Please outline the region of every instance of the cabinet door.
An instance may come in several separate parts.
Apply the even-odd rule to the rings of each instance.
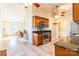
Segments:
[[[70,56],[79,56],[79,54],[75,53],[77,52],[69,51]]]
[[[79,53],[74,52],[70,50],[68,50],[66,49],[55,45],[55,55],[58,56],[79,56]]]
[[[45,26],[48,27],[49,27],[49,20],[48,19],[44,19],[45,23]]]
[[[79,3],[73,3],[73,19],[75,22],[79,22]]]
[[[48,27],[49,27],[49,20],[45,18],[37,16],[33,16],[33,22],[32,20],[33,24],[32,23],[33,27],[39,27],[40,23],[40,21],[44,21],[45,22],[45,26]]]
[[[33,44],[38,46],[39,45],[43,44],[43,37],[41,33],[40,34],[38,33],[33,33]]]
[[[33,16],[33,27],[38,27],[39,26],[40,18],[41,17]]]
[[[1,50],[0,52],[0,56],[7,56],[7,51],[5,50]]]
[[[39,35],[38,33],[38,45],[44,44],[43,43],[43,36],[41,32]]]
[[[33,43],[34,45],[38,45],[38,37],[37,33],[33,33]]]

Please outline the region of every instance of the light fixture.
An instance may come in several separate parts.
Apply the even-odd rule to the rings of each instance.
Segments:
[[[60,15],[56,15],[55,18],[57,18],[62,17]]]
[[[64,11],[55,16],[55,18],[58,18],[65,15],[66,12]]]

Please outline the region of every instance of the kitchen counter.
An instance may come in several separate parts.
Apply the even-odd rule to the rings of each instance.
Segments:
[[[46,32],[51,32],[51,30],[36,30],[38,31],[33,31],[33,33],[36,33],[43,32],[41,33]]]
[[[73,44],[72,43],[63,41],[64,40],[60,40],[58,41],[53,44],[61,47],[71,51],[79,53],[79,45]]]

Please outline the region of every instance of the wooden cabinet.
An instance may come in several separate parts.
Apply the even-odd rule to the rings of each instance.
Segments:
[[[73,3],[73,19],[75,22],[79,22],[79,3]]]
[[[33,44],[39,46],[37,45],[42,45],[43,43],[47,43],[51,41],[51,31],[33,31]]]
[[[72,51],[59,46],[55,45],[55,56],[79,56],[79,53],[78,53]]]
[[[49,20],[44,18],[45,23],[45,27],[49,27]]]
[[[32,22],[34,23],[32,23],[33,27],[38,27],[39,26],[40,18],[41,17],[33,16]]]
[[[51,31],[48,36],[49,37],[49,41],[51,41]]]
[[[33,33],[33,44],[38,46],[39,45],[43,44],[43,37],[41,33]]]
[[[69,54],[70,53],[66,51],[65,48],[60,47],[55,45],[55,56],[68,56]]]
[[[40,26],[40,22],[43,21],[45,23],[45,27],[48,27],[49,25],[49,19],[37,16],[33,16],[32,19],[33,24],[32,22],[33,27],[39,27]]]
[[[7,56],[7,51],[5,50],[1,50],[0,52],[0,56]]]

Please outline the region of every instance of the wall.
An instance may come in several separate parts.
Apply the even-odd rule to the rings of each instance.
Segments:
[[[66,15],[59,18],[58,17],[58,22],[60,22],[59,27],[60,27],[59,31],[59,35],[62,36],[70,36],[70,24],[72,21],[72,11],[69,11],[69,13],[68,11]]]
[[[5,28],[6,34],[9,34],[13,31],[10,30],[12,27],[9,26],[13,26],[14,29],[15,28],[15,31],[12,32],[16,32],[21,31],[23,32],[24,28],[24,22],[12,21],[8,22],[10,21],[2,21],[2,26],[4,30]],[[15,26],[16,27],[14,27],[14,26]],[[6,28],[7,28],[7,29],[6,30]]]
[[[1,14],[1,10],[0,12],[0,41],[2,38],[2,25]]]
[[[53,17],[53,23],[57,23],[58,24],[53,24],[53,39],[54,37],[53,41],[59,40],[59,37],[64,37],[65,40],[68,39],[69,36],[70,38],[70,25],[73,19],[72,18],[73,14],[71,13],[73,12],[72,8],[72,4],[70,3],[66,5],[66,8],[64,4],[63,7],[65,8],[59,9],[58,10],[59,12],[66,11],[65,15],[63,16],[61,16],[57,18]],[[61,7],[61,6],[60,5],[60,7]],[[65,38],[66,38],[67,39],[65,39]]]
[[[3,26],[9,34],[9,26],[8,25],[12,23],[16,25],[17,26],[17,30],[15,31],[23,31],[24,30],[24,26],[25,16],[25,5],[24,4],[12,3],[2,3],[4,4],[0,4],[0,8],[1,18],[3,25]],[[6,28],[7,26],[7,30]]]
[[[70,10],[66,12],[65,16],[62,16],[57,19],[59,23],[58,36],[63,37],[64,37],[64,41],[67,42],[71,39],[69,38],[70,36],[70,25],[73,20],[72,16],[73,18],[73,15],[72,4],[69,4],[71,5],[67,5],[71,7],[71,9],[68,9]]]
[[[2,23],[0,18],[0,41],[2,38]]]
[[[32,43],[32,8],[30,4],[27,9],[26,7],[25,10],[26,15],[25,26],[25,30],[27,31],[28,35],[28,39],[25,39],[29,42]]]
[[[2,20],[13,21],[21,21],[25,20],[25,8],[24,10],[25,6],[26,5],[22,4],[10,3],[9,4],[7,3],[3,4],[0,4],[1,16]]]

